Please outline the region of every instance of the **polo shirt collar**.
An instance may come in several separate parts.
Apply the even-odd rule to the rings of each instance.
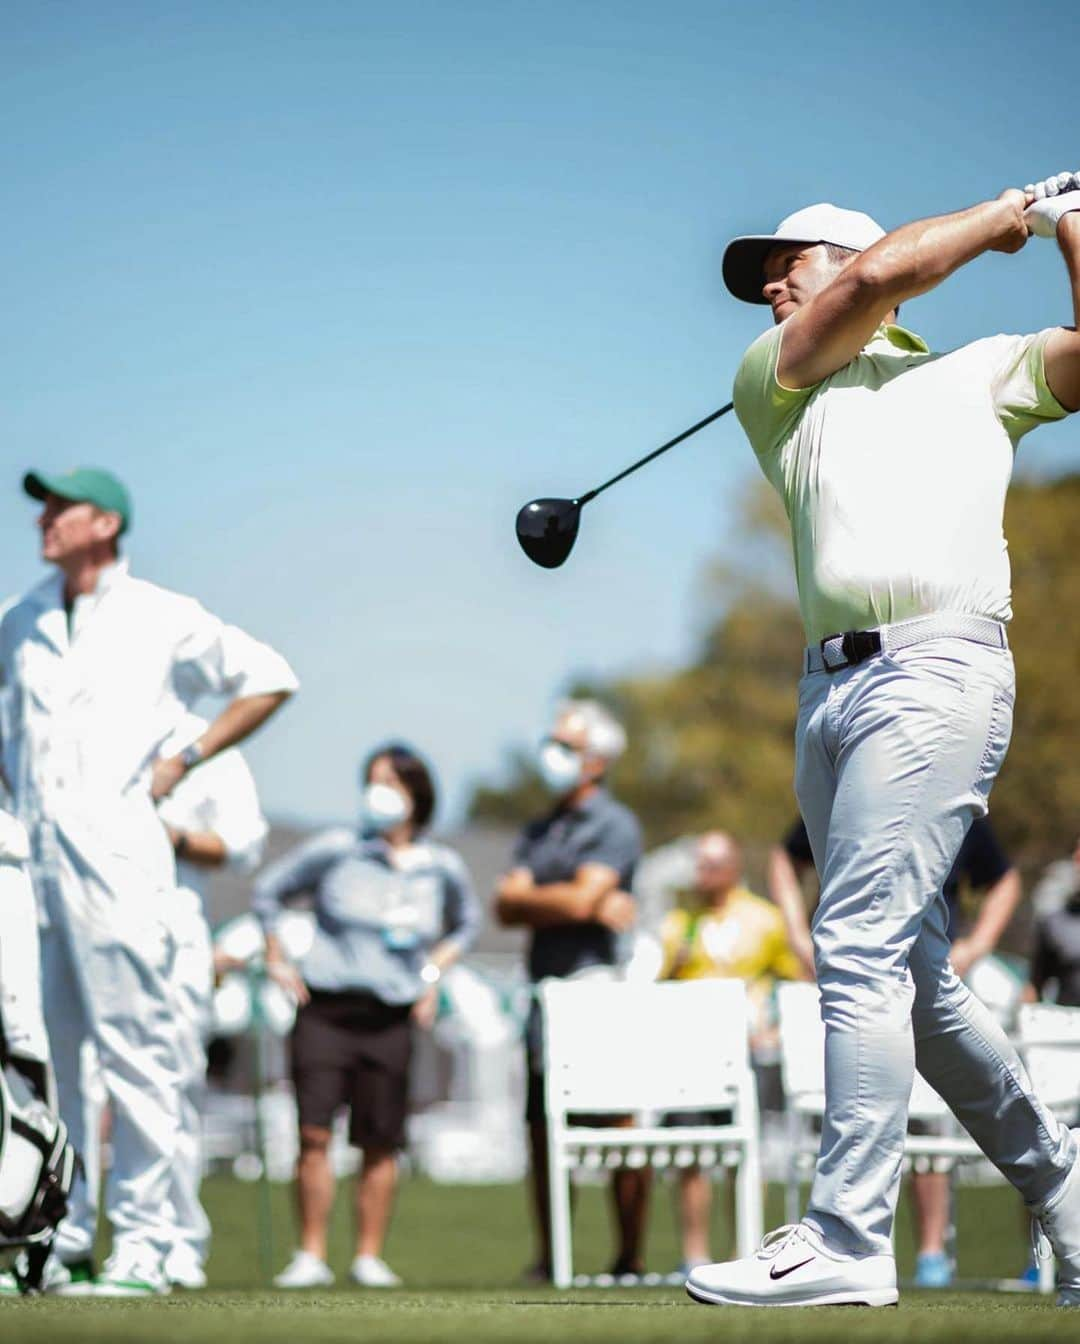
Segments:
[[[563,815],[586,816],[598,809],[602,809],[607,798],[607,792],[603,784],[600,784],[591,794],[581,801],[566,805],[560,804],[555,810],[555,815]]]
[[[868,345],[873,345],[883,341],[893,348],[906,353],[929,354],[930,350],[926,343],[916,334],[897,324],[886,324],[882,323],[878,328]]]

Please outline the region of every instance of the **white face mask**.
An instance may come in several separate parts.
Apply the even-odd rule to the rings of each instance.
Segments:
[[[541,778],[546,788],[555,796],[562,796],[572,792],[581,783],[583,772],[583,762],[581,756],[571,748],[559,742],[547,741],[541,746],[538,756],[538,767]]]
[[[397,789],[385,784],[372,783],[365,788],[362,795],[361,824],[366,833],[384,834],[409,819],[412,813],[412,806],[408,797]]]

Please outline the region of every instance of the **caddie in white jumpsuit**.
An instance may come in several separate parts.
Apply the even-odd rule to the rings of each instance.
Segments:
[[[178,886],[166,918],[175,945],[170,983],[180,1038],[182,1073],[180,1127],[171,1188],[174,1225],[173,1243],[164,1263],[169,1282],[189,1289],[205,1286],[204,1268],[211,1226],[198,1198],[202,1172],[201,1111],[205,1092],[206,1044],[212,1015],[213,950],[204,904],[210,871],[227,865],[240,873],[253,873],[261,860],[269,827],[260,807],[254,778],[240,750],[233,748],[222,752],[186,776],[158,807],[177,858]],[[209,725],[193,714],[164,746],[164,755],[171,755],[197,740]]]
[[[1018,252],[1032,233],[1056,234],[1071,277],[1074,318],[1080,322],[1080,190],[1069,175],[885,235],[867,216],[823,204],[786,218],[773,235],[735,240],[724,255],[724,279],[736,297],[772,306],[775,327],[752,344],[735,377],[734,406],[764,473],[783,499],[791,522],[799,597],[808,640],[799,695],[795,786],[822,884],[812,931],[825,1030],[826,1109],[816,1175],[804,1220],[768,1236],[756,1256],[692,1271],[686,1289],[697,1301],[719,1305],[893,1304],[898,1297],[891,1237],[913,1071],[916,1065],[992,1161],[1019,1190],[1058,1256],[1060,1304],[1080,1306],[1080,1162],[1075,1137],[1042,1106],[1013,1047],[950,967],[943,885],[972,819],[983,814],[1011,732],[1015,677],[1005,629],[1011,615],[1009,563],[1001,525],[1014,451],[1026,432],[1080,407],[1080,336],[1073,327],[985,339],[939,356],[896,323],[896,310],[986,251]]]
[[[82,1041],[93,1040],[112,1115],[113,1163],[105,1207],[113,1230],[113,1250],[94,1291],[133,1296],[167,1289],[162,1263],[173,1242],[169,1195],[177,1142],[182,1068],[170,984],[172,945],[166,914],[177,885],[174,858],[154,801],[168,795],[189,770],[251,734],[297,687],[296,677],[278,653],[211,615],[194,600],[133,577],[118,555],[118,538],[131,522],[131,501],[123,485],[107,472],[82,467],[63,476],[27,475],[24,489],[45,504],[39,519],[43,558],[59,570],[7,610],[0,625],[0,709],[4,770],[18,814],[31,836],[31,867],[42,915],[43,988],[62,1113],[77,1150],[85,1146],[87,1116],[78,1085]],[[80,1180],[56,1248],[72,1278],[88,1281],[95,1212]],[[162,748],[201,692],[230,698],[230,702],[195,744],[180,755],[162,758]]]

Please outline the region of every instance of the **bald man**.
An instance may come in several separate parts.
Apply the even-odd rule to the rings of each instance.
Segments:
[[[661,929],[664,958],[661,979],[686,980],[714,977],[743,979],[751,999],[751,1022],[759,1021],[775,979],[805,979],[805,972],[788,941],[783,918],[776,906],[752,893],[743,884],[742,849],[730,835],[716,830],[699,837],[695,852],[695,883],[685,902],[667,914]],[[680,1170],[679,1212],[685,1272],[710,1262],[708,1239],[711,1193],[709,1176],[697,1166]],[[669,1124],[701,1123],[701,1116],[677,1113],[666,1118]],[[716,1123],[727,1123],[729,1116],[716,1116]]]

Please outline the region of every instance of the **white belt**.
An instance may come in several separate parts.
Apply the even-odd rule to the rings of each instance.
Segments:
[[[958,638],[1001,649],[1008,647],[1005,625],[1000,622],[987,618],[957,613],[944,613],[915,618],[869,630],[850,631],[825,637],[818,645],[808,646],[804,652],[804,673],[821,672],[833,673],[858,664],[881,653],[891,653],[930,640],[942,638]]]

